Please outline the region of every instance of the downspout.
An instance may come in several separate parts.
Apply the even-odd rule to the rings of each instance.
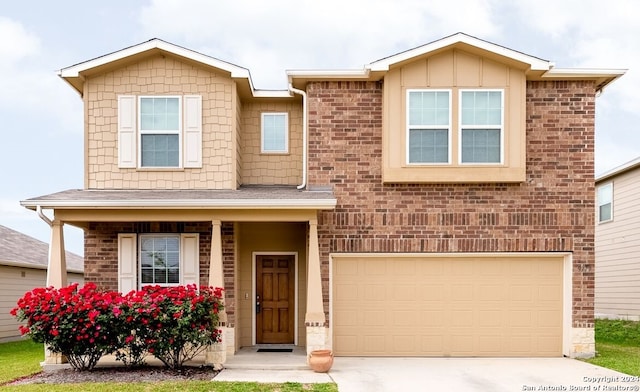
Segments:
[[[303,102],[303,117],[302,121],[303,129],[303,147],[302,166],[303,172],[302,183],[296,187],[299,190],[306,188],[307,182],[307,148],[308,150],[307,141],[308,126],[307,121],[307,95],[305,91],[298,89],[294,88],[290,82],[288,89],[292,93],[301,95]]]
[[[53,222],[46,216],[44,214],[40,205],[37,205],[36,208],[37,213],[40,218],[51,227],[53,226]]]

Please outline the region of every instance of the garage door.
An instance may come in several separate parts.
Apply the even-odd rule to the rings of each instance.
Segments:
[[[333,347],[335,355],[348,356],[477,356],[488,357],[511,356],[562,356],[562,339],[563,257],[526,256],[496,257],[476,256],[440,257],[365,256],[351,257],[334,255],[332,267],[332,307]]]

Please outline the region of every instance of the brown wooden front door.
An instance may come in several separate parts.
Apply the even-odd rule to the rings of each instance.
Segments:
[[[259,255],[256,260],[256,305],[255,309],[256,315],[256,344],[294,344],[294,324],[295,311],[294,307],[295,283],[295,264],[293,255]]]

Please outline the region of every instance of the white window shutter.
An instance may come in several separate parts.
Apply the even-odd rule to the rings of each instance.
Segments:
[[[183,233],[181,236],[181,246],[180,250],[181,254],[181,271],[182,279],[181,284],[187,285],[188,284],[195,284],[199,286],[199,233]]]
[[[130,233],[120,233],[118,236],[118,291],[124,294],[137,289],[137,265],[136,261],[137,247],[137,235]]]
[[[202,97],[198,95],[188,95],[184,97],[184,141],[183,145],[184,151],[184,168],[202,168]]]
[[[136,132],[136,96],[118,96],[118,167],[123,168],[135,168],[137,161],[136,147],[137,143]]]

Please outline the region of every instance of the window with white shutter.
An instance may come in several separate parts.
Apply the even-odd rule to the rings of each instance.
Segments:
[[[202,97],[198,95],[172,96],[124,96],[118,96],[118,167],[123,168],[202,168]]]
[[[167,234],[140,234],[120,233],[118,237],[118,273],[119,291],[125,293],[146,285],[173,286],[191,284],[199,284],[199,233]]]

